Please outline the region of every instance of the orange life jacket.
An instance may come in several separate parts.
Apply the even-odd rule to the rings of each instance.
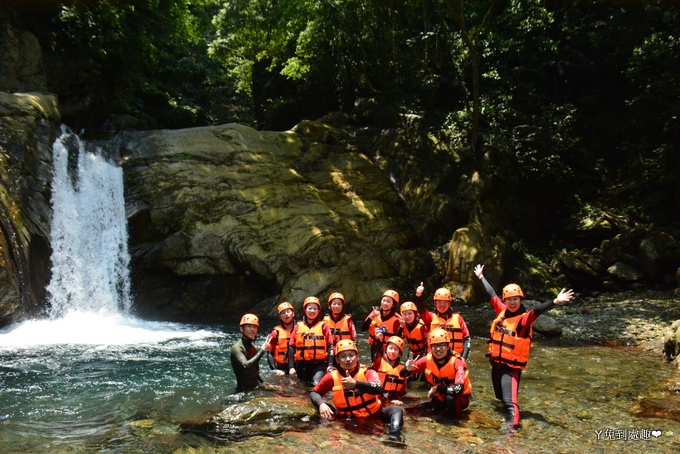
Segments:
[[[326,315],[323,320],[324,322],[329,328],[333,336],[333,340],[334,346],[339,340],[346,339],[351,339],[351,333],[349,324],[351,320],[351,315],[345,314],[336,322],[332,319],[330,315]]]
[[[324,324],[321,320],[310,327],[303,321],[298,321],[295,342],[295,348],[294,361],[319,361],[327,359],[328,355],[326,340],[323,331]]]
[[[287,366],[289,362],[288,361],[288,350],[291,336],[291,332],[287,330],[281,325],[278,325],[273,328],[277,331],[277,344],[273,348],[272,354],[277,365],[283,366],[283,365]]]
[[[408,330],[408,326],[403,327],[402,338],[407,341],[411,352],[415,356],[423,355],[426,351],[428,342],[427,335],[427,329],[423,330],[422,327],[426,326],[423,320],[419,319],[412,330]]]
[[[448,361],[440,368],[431,352],[427,356],[426,368],[424,372],[426,379],[431,386],[441,386],[439,385],[450,386],[455,384],[455,378],[456,374],[455,363],[457,359],[463,362],[465,373],[463,388],[461,395],[468,396],[472,393],[472,388],[469,376],[469,370],[466,361],[461,357],[455,354],[451,355]],[[437,392],[434,395],[441,401],[445,401],[445,395]]]
[[[364,418],[369,417],[379,411],[381,407],[381,402],[377,395],[366,394],[355,388],[350,390],[343,387],[341,380],[343,377],[338,370],[333,370],[331,373],[334,382],[333,391],[333,402],[337,412],[343,416],[353,416],[359,418]],[[353,378],[358,381],[367,381],[365,374],[367,369],[366,366],[360,365],[357,373]]]
[[[376,329],[383,326],[386,327],[386,332],[384,333],[383,342],[384,342],[390,337],[396,334],[400,326],[400,322],[395,312],[391,317],[383,321],[381,315],[373,319],[369,327],[369,342],[372,346],[377,340],[376,335]]]
[[[400,372],[404,369],[404,365],[398,363],[396,367],[392,367],[389,361],[383,357],[380,357],[378,367],[375,369],[379,376],[383,387],[383,390],[391,396],[403,396],[407,391],[407,385],[406,378],[400,376]]]
[[[488,343],[489,348],[487,356],[493,361],[499,362],[515,368],[525,370],[531,347],[531,339],[533,331],[532,327],[529,328],[527,337],[518,337],[519,325],[524,314],[520,314],[509,318],[505,318],[505,310],[503,310],[492,323],[490,332],[491,338]]]
[[[447,332],[452,350],[459,354],[463,354],[463,336],[461,318],[458,313],[452,313],[451,317],[447,319],[439,316],[435,313],[433,313],[430,328],[432,330],[436,328],[444,329]]]

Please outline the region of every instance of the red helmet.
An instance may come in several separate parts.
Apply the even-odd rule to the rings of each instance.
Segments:
[[[398,304],[400,300],[398,292],[397,292],[393,290],[385,290],[382,296],[382,297],[387,296],[393,299],[396,305],[397,304]]]
[[[446,288],[440,288],[438,289],[437,289],[434,295],[433,299],[436,300],[452,301],[452,298],[450,290]]]
[[[244,315],[243,315],[240,322],[240,326],[247,325],[245,324],[250,324],[255,325],[259,327],[259,320],[257,316],[253,314],[248,313]]]
[[[503,288],[502,293],[502,299],[518,296],[522,298],[524,297],[524,294],[522,290],[519,285],[515,284],[508,284]]]
[[[330,294],[327,301],[330,307],[330,304],[333,299],[338,299],[342,300],[343,305],[346,303],[345,298],[343,294],[341,293],[336,292],[331,294]]]
[[[278,307],[278,314],[279,314],[285,310],[288,309],[290,309],[294,311],[294,308],[291,303],[287,302],[282,302]]]

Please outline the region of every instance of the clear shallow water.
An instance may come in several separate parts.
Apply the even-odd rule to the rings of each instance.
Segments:
[[[106,328],[109,332],[139,330],[126,343],[115,337],[115,342],[45,343],[16,346],[17,331],[0,330],[0,452],[182,452],[194,447],[209,452],[269,452],[277,446],[292,452],[314,452],[323,448],[343,453],[367,450],[390,452],[396,450],[379,442],[380,425],[370,434],[341,422],[315,422],[304,433],[294,428],[274,437],[256,437],[224,443],[181,431],[181,425],[215,413],[246,398],[266,396],[287,399],[277,392],[258,391],[248,395],[232,395],[235,385],[227,352],[240,335],[235,327],[177,324],[128,320]],[[510,436],[499,429],[503,409],[493,398],[488,364],[482,353],[483,339],[475,339],[470,364],[474,393],[470,409],[459,422],[407,413],[405,431],[408,452],[622,452],[680,452],[680,423],[667,419],[634,417],[631,412],[642,398],[663,395],[656,386],[679,375],[656,355],[632,350],[543,340],[535,342],[529,368],[523,376],[520,390],[523,430]],[[269,383],[286,387],[286,393],[304,397],[308,390],[289,379],[272,376],[263,359],[261,366]],[[405,405],[412,406],[425,396],[426,388],[414,385]],[[626,438],[637,432],[639,439],[620,439],[625,432]],[[36,324],[44,334],[48,325]],[[662,434],[656,438],[650,434],[658,430]]]

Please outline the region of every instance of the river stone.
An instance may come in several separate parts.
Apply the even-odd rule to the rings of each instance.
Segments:
[[[541,314],[536,320],[533,325],[533,329],[537,332],[549,336],[558,336],[562,334],[562,329],[556,321],[555,319],[550,316],[545,314]]]
[[[283,399],[272,397],[264,397],[260,398],[255,398],[247,402],[232,406],[225,409],[213,418],[214,422],[218,424],[235,425],[251,424],[259,421],[270,420],[280,420],[310,418],[316,415],[316,408],[311,404],[309,400],[303,400],[293,397],[287,397]]]

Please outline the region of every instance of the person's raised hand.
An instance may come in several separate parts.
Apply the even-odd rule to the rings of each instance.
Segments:
[[[483,277],[483,273],[484,265],[478,264],[477,264],[474,269],[474,272],[476,276],[480,279],[484,278]]]
[[[569,302],[574,296],[574,291],[571,289],[567,291],[567,290],[563,288],[555,299],[553,303],[558,304]]]
[[[416,296],[420,297],[423,293],[425,288],[424,287],[423,283],[422,281],[418,287],[417,286],[416,292]]]

